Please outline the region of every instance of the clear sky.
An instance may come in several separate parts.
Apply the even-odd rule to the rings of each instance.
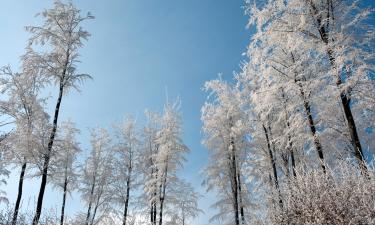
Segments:
[[[205,81],[216,78],[218,73],[229,79],[234,71],[239,71],[241,62],[246,59],[243,55],[252,33],[246,29],[247,18],[244,14],[243,0],[99,0],[76,0],[72,1],[85,13],[89,10],[97,19],[85,23],[84,26],[92,35],[81,52],[82,63],[78,66],[80,72],[89,73],[95,79],[84,84],[81,93],[72,92],[63,99],[61,119],[71,118],[81,130],[80,141],[84,149],[89,149],[88,140],[88,127],[101,126],[110,128],[111,124],[119,120],[126,114],[131,114],[139,118],[143,118],[144,109],[161,110],[166,100],[166,88],[170,100],[178,96],[182,101],[184,140],[191,150],[181,175],[187,179],[203,194],[205,189],[201,187],[202,178],[199,173],[207,161],[206,151],[201,144],[201,132],[200,109],[207,96],[201,89]],[[0,10],[0,65],[10,64],[17,69],[19,56],[23,54],[28,35],[24,30],[25,25],[38,24],[41,19],[33,17],[35,14],[52,5],[52,1],[30,0],[2,0]],[[33,208],[33,202],[40,184],[39,180],[25,182],[24,208]],[[18,167],[6,188],[11,204],[15,201]],[[46,206],[60,207],[61,194],[49,190],[46,196]],[[81,208],[79,197],[73,200],[69,197],[67,204],[69,213]],[[209,210],[192,225],[205,224],[211,214]],[[201,199],[201,208],[206,210],[211,203],[212,196]],[[53,90],[50,95],[56,95]],[[54,103],[55,97],[50,102]]]

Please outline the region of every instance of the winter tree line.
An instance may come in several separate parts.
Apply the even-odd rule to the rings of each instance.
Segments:
[[[248,26],[254,32],[247,50],[248,61],[243,64],[242,69],[230,82],[220,78],[206,82],[204,89],[209,95],[202,109],[203,143],[209,152],[209,161],[204,170],[205,179],[203,183],[207,191],[216,193],[214,208],[217,214],[211,218],[211,222],[230,225],[275,224],[375,224],[375,173],[373,164],[375,103],[374,80],[374,43],[373,10],[360,1],[340,0],[281,0],[253,1],[247,0],[245,10],[250,19]],[[61,103],[65,95],[79,88],[90,75],[78,73],[79,51],[90,34],[81,27],[82,23],[93,18],[91,14],[83,15],[73,4],[55,1],[54,8],[42,11],[43,24],[25,28],[30,34],[25,53],[21,58],[20,72],[13,72],[10,66],[3,67],[0,74],[1,90],[0,112],[3,118],[2,123],[0,173],[4,184],[11,168],[20,168],[18,193],[15,205],[0,211],[0,224],[22,224],[118,224],[185,225],[202,213],[197,203],[200,196],[188,182],[178,177],[178,170],[183,167],[184,157],[189,151],[181,138],[182,126],[179,102],[166,104],[162,113],[146,111],[147,123],[141,127],[130,115],[110,130],[97,128],[91,130],[90,151],[85,155],[77,138],[79,131],[72,121],[58,121]],[[22,212],[23,181],[30,177],[40,178],[41,182],[34,212]],[[60,191],[62,202],[60,213],[51,213],[42,207],[47,183]],[[86,208],[74,215],[64,215],[70,193],[78,193]],[[58,93],[54,112],[50,115],[45,111],[47,98],[41,94],[46,87],[54,87]],[[1,201],[7,202],[6,194],[1,192]]]
[[[177,176],[177,171],[183,167],[185,156],[189,151],[182,139],[182,125],[179,102],[166,104],[162,113],[146,111],[147,123],[142,127],[136,124],[136,120],[129,116],[109,130],[102,128],[91,129],[90,148],[89,153],[83,151],[77,138],[79,131],[72,120],[60,122],[58,120],[64,96],[79,88],[91,76],[78,72],[79,51],[90,35],[82,26],[83,22],[95,18],[89,13],[85,16],[70,2],[66,3],[57,0],[51,9],[46,10],[39,14],[44,22],[38,26],[29,26],[25,29],[30,33],[25,54],[21,56],[20,71],[15,73],[10,66],[2,67],[0,73],[1,92],[0,111],[2,118],[3,133],[1,136],[0,173],[3,185],[13,168],[20,169],[17,194],[14,206],[2,207],[0,213],[0,225],[75,224],[89,225],[100,224],[167,224],[174,225],[187,224],[201,212],[197,204],[200,195],[194,190],[191,184]],[[40,179],[41,183],[34,212],[22,210],[23,192],[29,188],[23,182],[30,177]],[[44,196],[47,184],[56,188],[61,195],[62,204],[60,213],[43,210]],[[65,212],[66,205],[70,204],[68,196],[75,192],[79,195],[86,209],[68,217]],[[53,114],[46,112],[46,97],[41,94],[46,87],[54,88],[58,93]],[[8,202],[5,192],[1,192],[1,203]]]
[[[312,225],[335,224],[375,224],[375,172],[371,162],[374,152],[374,126],[375,100],[374,51],[375,37],[373,8],[366,8],[364,1],[338,0],[270,0],[266,1],[247,1],[246,13],[250,16],[249,27],[255,31],[247,50],[249,61],[243,64],[242,71],[234,75],[232,83],[220,78],[207,82],[204,87],[209,96],[202,110],[203,131],[205,135],[204,144],[210,151],[210,162],[205,171],[208,190],[216,189],[219,194],[213,207],[217,209],[217,214],[211,219],[215,223],[232,225],[259,224],[308,224]]]

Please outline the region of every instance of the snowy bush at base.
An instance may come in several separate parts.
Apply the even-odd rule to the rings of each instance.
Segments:
[[[368,175],[363,175],[351,165],[347,163],[343,163],[334,169],[329,169],[326,175],[319,169],[306,172],[301,169],[297,171],[296,178],[292,177],[286,181],[280,188],[280,192],[282,203],[277,202],[270,206],[268,214],[268,222],[265,224],[283,224],[298,225],[302,224],[309,225],[316,225],[329,224],[333,225],[344,224],[353,224],[360,225],[375,224],[375,171],[369,168]],[[274,202],[280,196],[273,196]],[[278,195],[278,192],[274,192]]]

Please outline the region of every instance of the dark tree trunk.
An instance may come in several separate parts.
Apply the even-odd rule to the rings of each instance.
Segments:
[[[151,223],[152,225],[156,225],[156,213],[157,215],[156,207],[156,203],[154,199],[151,203],[151,207],[150,214]],[[154,198],[156,198],[156,192],[153,193]]]
[[[59,94],[56,105],[54,115],[53,125],[48,144],[47,152],[45,156],[44,157],[44,161],[42,175],[42,179],[40,187],[40,189],[38,197],[36,211],[33,220],[32,224],[34,225],[38,225],[42,209],[43,200],[45,189],[47,182],[48,169],[50,160],[50,156],[55,137],[60,107],[62,99],[64,87],[62,81],[60,81],[60,85]],[[62,73],[65,74],[66,70]]]
[[[165,198],[166,191],[166,187],[168,172],[168,157],[166,161],[165,173],[163,183],[164,184],[160,187],[162,191],[160,194],[160,201],[159,218],[159,225],[162,225],[163,215],[164,202]]]
[[[150,221],[152,225],[153,223],[153,203],[151,203],[150,206]]]
[[[164,197],[160,198],[160,204],[159,219],[159,225],[162,225],[163,213],[164,202],[164,198],[162,198]]]
[[[315,123],[312,116],[311,111],[311,107],[309,102],[306,98],[303,90],[301,86],[300,91],[301,95],[303,98],[303,103],[305,111],[306,112],[309,126],[311,132],[314,140],[314,144],[318,153],[318,155],[323,172],[326,173],[326,169],[324,164],[324,157],[322,147],[318,136],[317,135],[316,130]]]
[[[123,223],[121,224],[126,225],[127,217],[128,209],[130,194],[130,175],[129,178],[127,180],[127,186],[126,197],[124,209],[123,218]]]
[[[279,190],[278,178],[276,166],[276,162],[274,158],[270,143],[269,136],[267,129],[264,125],[263,126],[262,124],[265,135],[267,144],[267,147],[270,159],[270,163],[273,171],[273,178],[274,184],[276,189]]]
[[[239,195],[238,190],[239,190],[238,186],[237,169],[236,155],[235,150],[235,145],[233,140],[231,137],[231,141],[230,146],[232,148],[228,150],[230,150],[230,161],[231,181],[231,186],[233,197],[233,204],[234,216],[235,224],[238,225],[240,224],[239,205],[238,199]]]
[[[268,132],[270,132],[270,125],[269,127],[269,131],[267,131],[267,128],[262,124],[265,135],[266,136],[267,146],[269,154],[271,166],[272,166],[273,174],[274,179],[273,179],[275,187],[278,193],[279,197],[279,205],[282,209],[283,206],[283,203],[279,186],[278,179],[276,164],[276,162],[271,146],[270,140],[270,136]],[[272,178],[270,175],[270,179],[272,180]]]
[[[12,225],[16,225],[17,223],[18,214],[21,201],[23,189],[23,185],[24,177],[27,165],[26,161],[25,163],[22,164],[22,166],[21,171],[19,179],[18,192],[17,198],[13,215],[12,221]]]
[[[157,221],[157,208],[156,201],[154,201],[153,204],[153,224],[156,225]],[[156,197],[156,192],[155,195]]]
[[[155,183],[154,199],[152,205],[153,203],[152,214],[153,212],[152,217],[152,221],[154,225],[158,224],[157,223],[157,203],[155,199],[156,199],[157,195],[157,186]]]
[[[242,186],[241,180],[241,176],[239,170],[238,171],[238,176],[237,174],[238,179],[238,183],[239,197],[240,212],[242,225],[245,225],[244,207],[242,196],[242,189],[241,184]]]
[[[123,225],[126,225],[128,209],[129,202],[130,196],[130,187],[132,171],[132,162],[133,158],[132,151],[131,147],[129,151],[128,172],[128,176],[126,182],[127,187],[126,192],[126,197],[124,209],[123,218]]]
[[[67,174],[65,176],[64,184],[63,195],[63,199],[61,211],[60,225],[63,225],[64,224],[65,208],[66,199],[67,187],[68,183]]]
[[[295,162],[294,152],[292,148],[290,153],[291,155],[292,168],[293,176],[296,177],[296,173]]]
[[[93,182],[90,192],[90,194],[88,208],[87,212],[86,217],[85,225],[88,225],[89,223],[89,222],[91,211],[92,204],[94,191],[95,190],[96,180],[96,175],[94,174],[93,178]]]
[[[95,205],[95,206],[91,220],[91,221],[90,225],[94,225],[94,223],[98,207],[99,207],[100,196],[98,196],[97,201]]]

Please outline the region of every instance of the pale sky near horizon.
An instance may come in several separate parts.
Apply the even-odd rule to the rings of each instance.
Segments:
[[[179,174],[194,185],[195,189],[208,197],[201,198],[200,207],[207,211],[191,225],[208,224],[208,219],[213,213],[208,209],[213,197],[205,193],[201,183],[203,178],[200,173],[207,161],[207,152],[201,144],[202,136],[201,132],[200,109],[206,98],[206,94],[201,89],[205,81],[216,78],[218,73],[222,73],[223,79],[230,79],[234,71],[240,71],[240,65],[246,58],[243,54],[252,34],[246,27],[248,17],[244,15],[244,0],[190,0],[186,1],[176,0],[113,0],[109,1],[93,0],[74,0],[73,3],[84,13],[90,11],[96,18],[83,24],[92,35],[80,52],[82,63],[78,65],[78,71],[91,74],[94,79],[85,83],[82,87],[80,93],[72,92],[63,99],[60,121],[70,118],[75,122],[81,131],[79,138],[82,147],[86,152],[90,147],[88,142],[89,134],[88,128],[99,126],[110,128],[113,123],[120,120],[125,114],[130,114],[142,120],[144,109],[161,110],[166,100],[166,92],[171,101],[177,97],[182,100],[183,139],[191,150],[184,168]],[[27,0],[2,0],[0,11],[0,66],[9,64],[17,69],[19,57],[23,54],[28,35],[24,30],[24,26],[40,23],[40,19],[34,17],[35,14],[51,6],[53,1]],[[33,208],[40,180],[26,181],[24,188],[23,209]],[[19,168],[15,168],[8,185],[1,188],[6,190],[11,204],[14,204],[18,179]],[[59,209],[62,199],[60,192],[49,190],[45,198],[45,206]],[[68,214],[83,209],[78,195],[67,200]],[[55,101],[55,92],[51,91],[51,97],[48,113],[52,114],[52,107]]]

